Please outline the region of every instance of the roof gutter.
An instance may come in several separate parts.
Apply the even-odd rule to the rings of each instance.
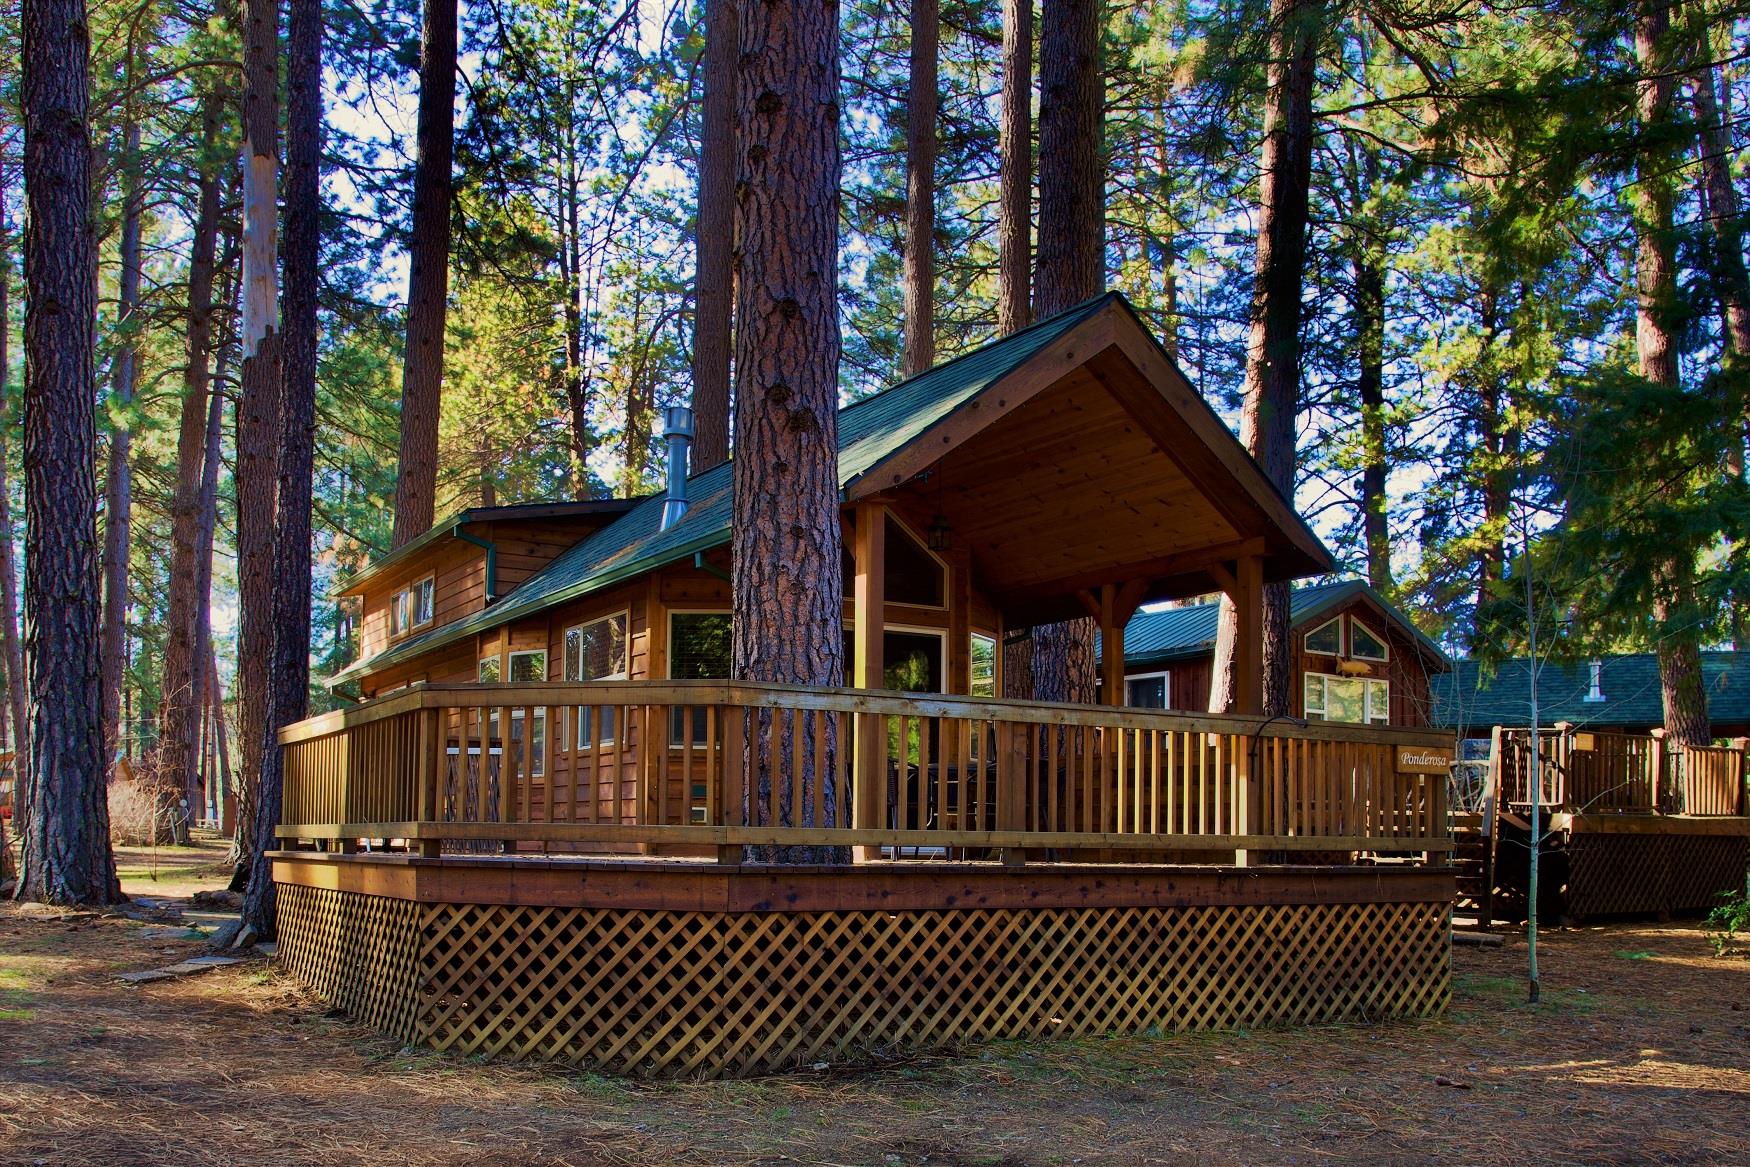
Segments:
[[[499,598],[496,585],[497,549],[493,542],[473,535],[464,531],[460,523],[452,528],[451,534],[462,541],[483,548],[485,552],[484,578],[485,588],[485,605],[490,606]]]

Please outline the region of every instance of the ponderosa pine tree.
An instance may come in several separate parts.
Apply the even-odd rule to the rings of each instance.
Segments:
[[[1035,307],[1041,317],[1053,315],[1102,292],[1104,285],[1104,162],[1101,130],[1104,105],[1100,58],[1101,0],[1044,0],[1040,21],[1039,222]],[[1034,628],[1031,654],[1032,696],[1038,700],[1092,704],[1097,694],[1096,625],[1090,617]]]
[[[399,450],[392,545],[397,548],[424,533],[434,522],[449,266],[458,30],[456,0],[426,0],[422,32],[415,164]]]
[[[902,376],[913,377],[935,364],[934,322],[936,157],[937,153],[939,0],[912,0],[910,19],[910,70],[906,135],[906,225],[903,261],[903,293],[904,299]]]
[[[1002,83],[999,142],[998,245],[998,333],[1004,336],[1031,324],[1032,208],[1032,107],[1033,0],[1002,0]]]
[[[762,0],[743,0],[739,11],[741,58],[736,125],[740,253],[735,314],[735,433],[733,555],[733,674],[741,679],[823,686],[842,684],[843,660],[837,423],[840,338],[837,289],[840,168],[838,3],[771,5]],[[811,779],[823,789],[823,804],[813,805],[810,781],[803,807],[790,804],[791,784],[782,784],[778,814],[790,826],[844,823],[834,768]],[[769,790],[776,763],[769,731],[747,738],[761,744],[752,789]],[[770,858],[794,863],[839,860],[838,848],[778,848]],[[827,742],[828,758],[840,743]]]
[[[27,207],[24,254],[26,282],[24,428],[26,642],[32,719],[30,809],[25,829],[19,898],[64,904],[104,905],[122,900],[109,838],[99,665],[100,620],[93,394],[97,256],[90,212],[92,155],[89,124],[89,28],[84,0],[34,0],[23,12],[24,181]]]
[[[242,727],[262,739],[253,828],[255,856],[275,847],[282,803],[283,751],[278,744],[278,730],[307,716],[311,617],[311,518],[317,378],[322,122],[321,67],[323,22],[321,0],[290,0],[287,34],[287,101],[283,268],[282,401],[278,456],[277,516],[273,561],[273,638],[268,670],[268,715],[264,725]],[[275,888],[269,863],[253,862],[242,912],[243,936],[269,940],[276,935]]]
[[[27,686],[18,621],[18,581],[8,468],[10,464],[8,436],[12,425],[10,392],[9,303],[12,259],[11,240],[6,210],[6,176],[0,167],[0,674],[7,689],[6,712],[11,721],[15,773],[19,780],[14,793],[15,828],[21,832],[29,811],[28,780],[31,771],[29,755],[30,724],[27,712]]]
[[[1295,484],[1295,424],[1300,398],[1300,332],[1314,128],[1312,101],[1318,51],[1326,19],[1324,0],[1271,0],[1256,259],[1240,437],[1263,471],[1285,497],[1292,498]],[[1265,587],[1263,631],[1263,714],[1276,717],[1288,713],[1291,669],[1287,584],[1272,584]],[[1230,599],[1222,597],[1209,705],[1216,712],[1234,709],[1236,611]]]
[[[692,374],[692,406],[696,420],[692,467],[694,473],[725,462],[729,457],[731,352],[734,287],[736,66],[739,54],[737,0],[706,0],[703,82],[696,224],[696,266]]]

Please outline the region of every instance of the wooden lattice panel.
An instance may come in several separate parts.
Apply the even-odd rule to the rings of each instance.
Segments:
[[[999,1037],[1045,1037],[1148,1029],[1190,1030],[1439,1014],[1450,999],[1449,904],[1444,902],[1143,908],[918,911],[719,912],[427,904],[420,926],[418,1036],[442,1050],[564,1061],[624,1074],[717,1076],[766,1072],[824,1059],[852,1059],[871,1050],[939,1048]]]
[[[1696,912],[1716,906],[1721,892],[1743,887],[1750,858],[1750,838],[1726,835],[1574,833],[1568,842],[1569,872],[1567,911],[1575,919],[1607,915]]]
[[[278,888],[278,953],[285,966],[332,1004],[371,1025],[409,1041],[414,1040],[419,906],[411,901],[282,883]]]

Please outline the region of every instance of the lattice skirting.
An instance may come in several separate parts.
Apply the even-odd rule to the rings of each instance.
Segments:
[[[277,889],[278,955],[284,966],[317,991],[326,1000],[364,1022],[410,1042],[416,1039],[417,980],[421,905],[405,900],[282,883]]]
[[[898,1051],[951,1048],[986,1039],[1227,1028],[1436,1015],[1451,999],[1448,902],[904,911],[701,911],[406,903],[378,899],[282,886],[282,950],[290,967],[343,1007],[442,1050],[557,1061],[639,1076],[735,1076]],[[419,912],[417,954],[409,952],[410,910]],[[358,930],[350,949],[337,938],[348,926]]]
[[[1575,832],[1568,841],[1567,913],[1576,919],[1603,915],[1701,912],[1716,905],[1720,892],[1743,888],[1750,857],[1750,838],[1739,836],[1600,834]]]

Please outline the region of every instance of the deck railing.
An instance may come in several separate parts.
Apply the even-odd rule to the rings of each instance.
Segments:
[[[1638,735],[1582,730],[1568,724],[1538,731],[1541,779],[1538,789],[1539,802],[1550,811],[1576,813],[1675,813],[1712,816],[1750,815],[1750,793],[1746,787],[1748,750],[1742,740],[1731,746],[1677,747],[1666,744],[1661,733]],[[1496,729],[1491,756],[1498,767],[1503,802],[1512,806],[1527,806],[1531,799],[1531,730],[1521,728]]]
[[[420,851],[590,848],[705,849],[732,861],[742,846],[871,847],[878,856],[997,855],[1015,863],[1035,854],[1232,852],[1255,863],[1255,853],[1371,852],[1424,857],[1451,849],[1444,771],[1453,739],[1440,733],[1252,718],[741,683],[630,682],[423,686],[289,727],[280,736],[286,752],[282,838],[353,848],[361,840],[399,840]]]

